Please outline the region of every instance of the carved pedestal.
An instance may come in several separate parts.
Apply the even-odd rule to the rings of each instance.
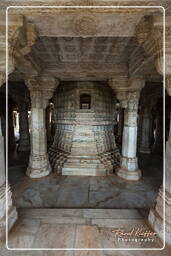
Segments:
[[[60,86],[57,91],[57,93],[54,97],[55,127],[56,131],[54,141],[49,153],[51,163],[53,170],[64,175],[77,175],[100,176],[104,176],[108,173],[113,171],[114,168],[120,164],[120,155],[116,146],[113,130],[113,121],[115,112],[114,103],[114,96],[112,90],[102,83],[98,82],[71,82]],[[82,102],[81,100],[84,95],[86,96],[86,100]]]

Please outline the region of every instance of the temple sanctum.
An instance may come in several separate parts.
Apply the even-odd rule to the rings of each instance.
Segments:
[[[72,256],[82,255],[99,256],[143,256],[146,249],[149,256],[171,256],[171,129],[170,125],[171,101],[171,0],[96,0],[92,1],[74,0],[0,0],[0,249],[3,256],[65,255]]]

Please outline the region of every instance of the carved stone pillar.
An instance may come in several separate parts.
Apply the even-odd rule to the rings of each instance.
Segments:
[[[29,151],[30,149],[30,139],[29,130],[28,117],[28,113],[27,104],[25,102],[21,102],[23,103],[19,105],[19,131],[20,135],[19,144],[17,150],[20,151]]]
[[[2,135],[1,122],[1,117],[0,120],[0,239],[4,238],[5,237],[6,229],[6,201],[8,198],[8,230],[10,230],[17,219],[17,214],[16,209],[12,204],[12,194],[9,185],[7,192],[8,194],[6,199],[6,194],[5,175],[5,167],[4,148],[4,139]]]
[[[117,171],[117,175],[127,180],[139,180],[141,176],[141,172],[138,168],[138,163],[136,155],[137,147],[137,117],[138,107],[140,92],[144,85],[144,80],[141,78],[134,78],[128,79],[126,76],[121,79],[110,79],[109,84],[115,92],[117,97],[121,104],[121,107],[125,109],[124,112],[124,124],[122,140],[122,151],[121,166]]]
[[[152,117],[150,111],[148,109],[144,109],[143,114],[142,112],[142,117],[141,134],[141,138],[139,148],[139,152],[147,154],[150,154],[151,152],[151,137],[152,121]]]
[[[117,170],[117,175],[127,180],[136,180],[140,179],[141,175],[141,171],[138,168],[138,161],[136,156],[137,146],[137,115],[139,96],[139,91],[128,92],[127,104],[127,108],[125,108],[124,119],[124,125],[122,143],[122,150],[121,167]]]
[[[148,219],[150,224],[157,233],[161,239],[163,239],[164,225],[163,226],[164,212],[163,213],[164,205],[164,199],[165,201],[165,233],[166,243],[170,244],[171,246],[171,114],[170,117],[170,130],[168,140],[166,144],[165,166],[165,196],[164,198],[163,188],[161,187],[157,198],[156,201],[150,211]],[[171,81],[170,79],[166,79],[166,88],[169,95],[170,96],[171,96],[171,92],[170,87],[171,83],[168,81]]]
[[[51,165],[50,167],[47,151],[46,125],[45,122],[45,110],[48,104],[49,99],[51,98],[54,91],[58,84],[54,78],[50,77],[35,77],[33,78],[27,78],[25,81],[30,91],[31,103],[31,134],[30,138],[31,148],[29,163],[26,174],[31,178],[38,178],[49,175],[51,171]]]

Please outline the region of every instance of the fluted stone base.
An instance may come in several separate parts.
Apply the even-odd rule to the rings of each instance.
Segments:
[[[121,163],[121,167],[116,171],[117,175],[122,178],[128,180],[136,181],[140,179],[142,175],[140,170],[138,168],[137,158],[132,158],[122,157]]]
[[[36,156],[30,156],[29,165],[25,174],[31,178],[39,178],[47,176],[51,173],[51,167],[49,162],[48,157],[47,155],[43,156],[39,156],[35,157]]]
[[[118,169],[116,172],[118,176],[126,180],[135,181],[139,180],[141,178],[142,174],[141,175],[141,170],[139,170],[139,169],[135,171],[131,171],[123,169]]]

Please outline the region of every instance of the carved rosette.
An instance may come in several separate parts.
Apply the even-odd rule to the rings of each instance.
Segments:
[[[93,35],[97,32],[97,23],[93,16],[88,14],[86,15],[78,15],[75,19],[74,17],[73,24],[73,30],[76,34],[85,36],[90,35],[88,36]]]

